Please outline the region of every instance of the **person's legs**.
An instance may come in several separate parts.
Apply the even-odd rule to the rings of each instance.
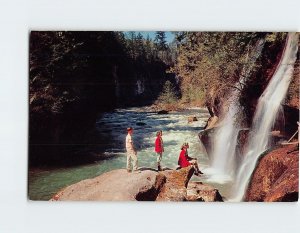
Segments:
[[[198,166],[198,164],[197,160],[191,160],[190,162],[193,166],[195,170],[195,174],[198,175],[198,174],[202,174],[202,172],[200,170]]]
[[[138,167],[138,162],[137,155],[134,153],[132,153],[131,158],[133,162],[133,171],[137,171]]]
[[[131,154],[129,153],[127,153],[127,166],[126,167],[128,172],[132,171],[131,170]]]
[[[157,164],[159,172],[161,169],[161,163],[160,165],[162,158],[162,153],[157,153]]]

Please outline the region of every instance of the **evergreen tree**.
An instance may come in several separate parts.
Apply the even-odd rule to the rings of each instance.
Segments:
[[[164,85],[163,90],[158,99],[160,103],[167,104],[172,104],[176,103],[178,99],[177,96],[175,88],[173,84],[168,80],[167,80]]]
[[[148,33],[147,38],[145,42],[145,51],[147,60],[151,60],[153,57],[153,43],[149,35]]]
[[[137,55],[136,42],[136,35],[134,31],[132,31],[128,33],[129,37],[128,45],[128,49],[130,54],[130,56],[132,59],[136,59]]]
[[[139,32],[136,38],[136,47],[137,53],[140,58],[145,58],[145,54],[144,41],[142,34]]]
[[[167,45],[165,32],[163,31],[157,31],[156,33],[155,40],[154,40],[156,43],[156,45],[159,51],[163,51],[167,50],[168,46]]]

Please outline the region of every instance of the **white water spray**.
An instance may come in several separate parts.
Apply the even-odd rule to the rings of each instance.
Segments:
[[[239,129],[239,124],[234,120],[236,116],[237,111],[236,102],[237,91],[235,91],[231,97],[229,101],[230,101],[228,111],[225,116],[221,123],[221,125],[214,136],[214,149],[212,155],[212,168],[219,174],[231,177],[235,169],[235,165],[234,161],[235,155],[235,151]]]
[[[276,71],[264,92],[259,99],[253,121],[248,144],[248,148],[238,172],[236,181],[233,192],[235,196],[231,201],[240,201],[242,200],[250,178],[252,173],[255,168],[256,163],[261,154],[269,148],[270,140],[270,133],[274,124],[281,106],[281,104],[285,97],[292,77],[298,48],[298,34],[294,33],[289,33],[284,52]]]
[[[229,180],[233,179],[235,173],[236,167],[235,158],[238,134],[240,130],[240,123],[238,118],[237,120],[237,115],[239,107],[238,100],[237,102],[240,92],[236,89],[235,89],[228,101],[229,105],[228,110],[220,124],[220,126],[214,136],[213,142],[212,163],[212,168],[214,172],[220,174],[218,175],[226,176]],[[254,52],[248,56],[247,63],[243,70],[241,77],[240,81],[234,86],[242,88],[243,85],[247,78],[250,74],[252,67],[261,53],[265,41],[266,40],[262,39],[257,42],[256,48]]]

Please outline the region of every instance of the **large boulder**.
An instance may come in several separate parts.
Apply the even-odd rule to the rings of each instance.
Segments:
[[[218,129],[216,126],[215,128],[207,129],[200,131],[200,134],[199,132],[198,136],[208,155],[211,155],[213,147],[213,142],[214,136],[216,132]]]
[[[240,129],[238,133],[237,140],[236,153],[239,161],[238,162],[242,160],[247,148],[246,147],[249,135],[249,129]]]
[[[297,121],[299,121],[299,106],[295,107],[291,107],[287,105],[283,105],[284,115],[284,136],[288,137],[288,138],[292,136],[297,130],[298,128]],[[298,102],[296,103],[299,103],[299,95],[298,98]]]
[[[194,201],[213,202],[223,202],[223,199],[218,190],[213,187],[212,186],[207,184],[203,184],[202,182],[191,182],[188,184],[187,191],[187,200],[190,201]]]
[[[137,173],[129,173],[124,169],[119,169],[108,172],[92,179],[87,179],[67,187],[55,195],[51,200],[67,201],[73,201],[77,200],[80,201],[84,200],[103,201],[121,201],[150,200],[155,200],[158,193],[165,182],[165,176],[154,171],[148,170]]]
[[[216,127],[217,124],[219,120],[218,116],[211,116],[207,121],[206,125],[203,127],[206,129],[210,129]]]
[[[281,146],[269,152],[262,157],[258,162],[257,166],[254,171],[251,178],[245,197],[245,201],[298,201],[299,185],[299,150],[298,145],[284,145],[286,146]]]
[[[188,119],[188,123],[191,123],[195,121],[199,121],[198,120],[196,116],[189,116]]]
[[[170,112],[166,110],[161,110],[156,113],[158,114],[168,114]]]
[[[210,186],[197,183],[193,184],[188,187],[188,183],[194,172],[193,167],[188,167],[177,170],[166,170],[161,172],[157,172],[152,170],[143,170],[139,173],[129,173],[124,169],[110,171],[92,179],[87,179],[67,187],[56,194],[50,201],[84,201],[88,200],[95,201],[186,201],[195,201],[188,193],[193,192],[198,195],[195,199],[199,200],[199,194],[204,201],[220,201],[222,199],[217,190]]]
[[[187,187],[188,183],[194,172],[194,169],[191,167],[187,167],[179,170],[172,170],[161,172],[165,175],[166,179],[166,182],[158,195],[156,200],[159,201],[186,201],[187,199]]]

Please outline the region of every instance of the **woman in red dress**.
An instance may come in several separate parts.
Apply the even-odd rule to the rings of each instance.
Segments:
[[[188,152],[187,149],[189,148],[189,144],[188,143],[184,143],[181,148],[181,150],[178,161],[178,165],[182,168],[190,166],[193,166],[195,170],[194,174],[198,176],[201,174],[203,174],[199,169],[197,159],[188,156]]]
[[[158,131],[156,135],[157,137],[155,141],[155,151],[157,154],[157,161],[158,171],[161,171],[162,170],[161,167],[162,154],[164,151],[162,136],[162,131],[160,131],[162,130]]]

